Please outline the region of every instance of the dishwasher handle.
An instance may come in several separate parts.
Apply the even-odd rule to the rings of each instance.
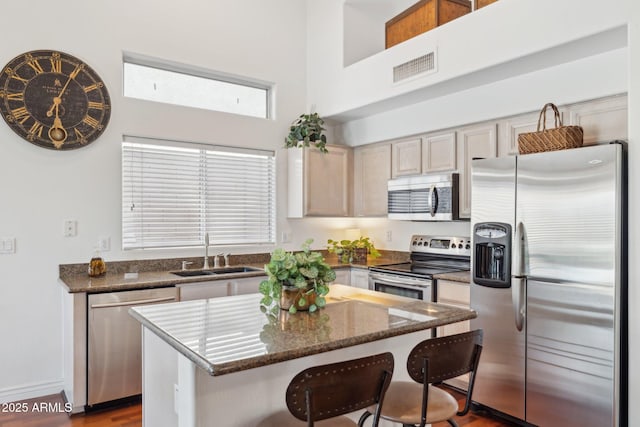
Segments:
[[[106,303],[94,304],[90,306],[91,309],[106,308],[121,307],[141,305],[147,304],[158,303],[163,302],[176,301],[176,297],[172,296],[170,297],[164,297],[148,299],[129,301],[122,302]]]

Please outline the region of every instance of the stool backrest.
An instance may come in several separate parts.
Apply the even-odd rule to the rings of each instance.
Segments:
[[[378,404],[378,411],[390,382],[394,367],[394,359],[392,353],[388,352],[372,356],[309,368],[296,375],[289,384],[286,393],[286,400],[287,406],[292,415],[301,420],[308,421],[308,425],[312,426],[313,422],[335,417]]]
[[[410,376],[414,381],[421,383],[437,383],[476,370],[481,351],[483,334],[482,330],[476,330],[470,332],[430,339],[421,342],[412,349],[407,360],[407,369]],[[424,372],[425,358],[428,362],[428,368],[426,378]]]

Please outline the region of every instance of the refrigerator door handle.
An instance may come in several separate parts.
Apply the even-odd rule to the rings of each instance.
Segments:
[[[518,331],[522,331],[524,324],[524,317],[525,313],[524,302],[524,287],[526,283],[525,272],[525,262],[524,258],[525,236],[524,225],[521,221],[517,223],[513,251],[513,274],[511,282],[512,292],[512,302],[514,310],[515,320],[515,324]]]
[[[511,283],[512,291],[512,301],[514,310],[515,324],[517,331],[522,331],[523,330],[525,314],[524,300],[523,296],[524,292],[524,287],[526,282],[526,278],[520,277],[512,277]]]
[[[512,275],[516,277],[521,277],[525,276],[525,259],[524,255],[525,251],[525,235],[524,224],[519,221],[516,227],[516,232],[514,241],[513,252]]]

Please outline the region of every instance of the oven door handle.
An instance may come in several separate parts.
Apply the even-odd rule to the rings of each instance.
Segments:
[[[403,277],[403,279],[395,279],[390,276],[386,275],[372,274],[370,272],[370,279],[371,279],[380,283],[385,284],[408,286],[429,287],[432,281],[428,280],[406,277]]]

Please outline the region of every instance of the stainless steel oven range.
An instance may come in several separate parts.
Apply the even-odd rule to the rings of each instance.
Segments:
[[[471,241],[469,237],[446,237],[419,235],[415,235],[411,237],[410,250],[410,262],[371,267],[369,271],[369,289],[382,292],[428,301],[435,301],[435,291],[433,287],[433,276],[437,274],[470,270]]]

